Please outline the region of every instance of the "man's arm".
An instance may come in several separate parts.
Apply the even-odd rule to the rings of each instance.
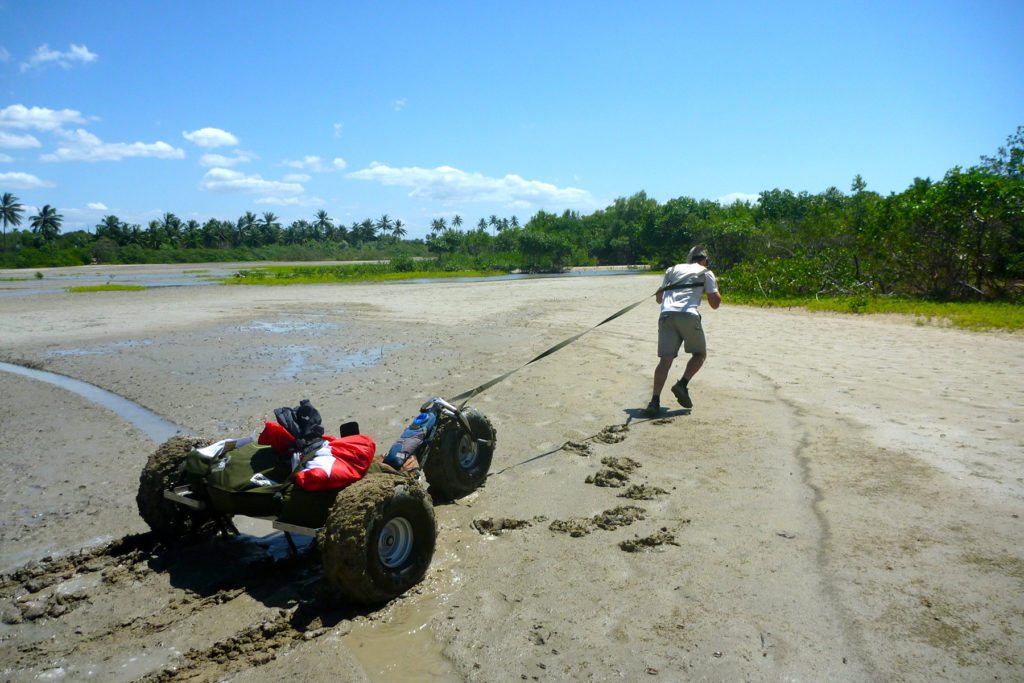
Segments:
[[[722,301],[721,295],[717,292],[707,292],[707,299],[709,304],[712,309],[718,309]]]

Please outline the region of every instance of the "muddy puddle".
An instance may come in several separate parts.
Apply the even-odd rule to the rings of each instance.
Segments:
[[[51,384],[81,396],[111,411],[143,432],[155,443],[161,443],[175,435],[187,435],[192,433],[186,428],[172,422],[124,397],[91,384],[67,376],[0,361],[0,372],[6,372],[26,377]]]

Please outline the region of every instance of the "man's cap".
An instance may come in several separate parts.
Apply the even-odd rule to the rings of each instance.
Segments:
[[[688,257],[688,263],[695,263],[703,259],[708,258],[707,250],[702,246],[697,245],[693,247],[689,252]]]

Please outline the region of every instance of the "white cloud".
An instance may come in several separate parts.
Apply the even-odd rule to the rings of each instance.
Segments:
[[[9,52],[4,48],[0,46],[0,62],[7,63],[11,61],[11,56]]]
[[[24,149],[40,147],[41,145],[38,139],[33,136],[28,134],[24,135],[13,134],[0,130],[0,148],[17,149]]]
[[[406,107],[407,103],[407,98],[399,98],[393,102],[393,107],[395,111],[400,111]]]
[[[269,196],[256,199],[254,203],[262,205],[295,206],[305,207],[314,206],[323,206],[323,200],[317,197],[302,196],[288,197],[282,197]]]
[[[9,155],[1,153],[0,154],[0,163],[12,163],[15,159]]]
[[[90,209],[100,211],[107,211],[108,207],[101,202],[91,202],[86,205]]]
[[[30,189],[54,187],[54,183],[41,179],[34,175],[21,172],[10,172],[8,173],[0,173],[0,186],[4,186],[13,189]]]
[[[292,196],[301,194],[303,190],[302,184],[287,182],[266,180],[258,175],[246,175],[239,172],[224,168],[212,168],[204,176],[199,185],[200,190],[213,192],[236,193],[261,193],[269,195],[281,195]]]
[[[226,146],[234,146],[239,144],[239,140],[232,134],[219,128],[205,127],[194,131],[182,133],[183,137],[193,143],[201,147],[208,148],[214,148]]]
[[[233,150],[231,157],[218,154],[209,153],[201,155],[199,163],[203,166],[210,167],[230,167],[235,165],[252,161],[258,158],[254,153],[237,150]]]
[[[282,179],[288,182],[294,182],[301,183],[308,182],[313,177],[307,174],[297,173],[293,173],[291,174],[286,174]]]
[[[150,143],[105,143],[93,134],[80,128],[74,131],[58,131],[65,143],[53,153],[42,155],[39,159],[50,162],[71,161],[115,161],[131,157],[144,157],[168,159],[180,159],[185,157],[184,151],[161,141]]]
[[[570,187],[562,188],[541,181],[527,180],[517,175],[510,174],[500,178],[492,178],[476,173],[470,173],[448,166],[442,166],[432,169],[414,167],[394,168],[373,161],[368,168],[347,174],[347,177],[412,188],[408,196],[448,202],[500,202],[518,208],[592,208],[596,206],[594,198],[585,190]]]
[[[342,158],[338,157],[333,159],[329,164],[325,164],[323,160],[320,156],[312,155],[308,155],[299,160],[285,160],[281,162],[281,165],[301,170],[320,173],[324,173],[343,169],[347,167],[347,162]]]
[[[720,197],[716,201],[721,205],[726,206],[731,205],[738,201],[743,202],[757,203],[759,200],[759,194],[754,194],[739,192],[733,192]]]
[[[25,72],[34,68],[44,68],[50,65],[56,65],[68,70],[74,63],[89,63],[97,60],[97,55],[89,51],[87,47],[71,44],[67,53],[50,49],[46,43],[38,48],[33,56],[28,61],[21,64],[21,71]]]
[[[26,107],[20,104],[16,104],[0,109],[0,127],[46,131],[58,131],[66,124],[86,124],[87,120],[80,112],[69,109],[55,110],[39,107]]]
[[[339,122],[333,123],[334,137],[336,138],[340,138],[342,133],[343,127],[343,123]]]

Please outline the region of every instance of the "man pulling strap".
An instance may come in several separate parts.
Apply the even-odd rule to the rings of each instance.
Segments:
[[[717,309],[722,303],[714,273],[708,269],[708,256],[704,247],[696,246],[689,251],[688,263],[675,265],[666,271],[662,284],[655,294],[656,300],[661,306],[658,327],[658,350],[659,362],[654,373],[653,396],[645,411],[647,417],[656,417],[660,411],[660,395],[680,347],[691,355],[681,379],[670,388],[682,407],[689,409],[693,406],[688,390],[688,383],[702,366],[707,356],[705,336],[701,324],[701,317],[698,309],[705,291],[711,309]]]

